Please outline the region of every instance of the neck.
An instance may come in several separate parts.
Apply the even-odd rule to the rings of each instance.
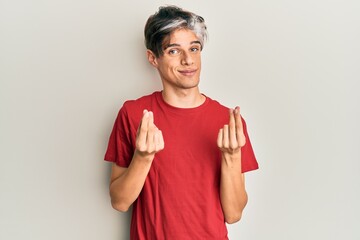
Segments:
[[[173,91],[165,89],[162,91],[162,95],[165,102],[172,106],[180,108],[192,108],[197,107],[204,103],[205,101],[205,96],[201,94],[198,88],[194,88],[190,89],[184,89]]]

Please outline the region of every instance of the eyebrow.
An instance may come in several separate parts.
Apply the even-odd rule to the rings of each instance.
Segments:
[[[165,50],[170,47],[177,47],[182,46],[180,44],[176,43],[171,43],[173,44],[169,44],[165,46],[164,50]],[[191,44],[189,45],[195,44],[199,44],[201,47],[202,45],[200,41],[193,41],[189,43]]]

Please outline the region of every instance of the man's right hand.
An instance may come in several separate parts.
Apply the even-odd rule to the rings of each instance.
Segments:
[[[112,206],[119,211],[125,212],[138,197],[144,185],[145,180],[151,167],[152,162],[156,153],[160,151],[164,148],[164,142],[162,132],[158,129],[154,123],[153,113],[144,109],[142,118],[137,132],[136,141],[136,149],[130,165],[126,168],[118,166],[119,165],[113,163],[110,186],[110,193]]]
[[[145,158],[150,161],[154,160],[155,153],[161,151],[164,147],[164,141],[163,136],[161,130],[158,129],[154,123],[154,117],[153,112],[145,110],[143,112],[143,116],[141,120],[140,125],[137,132],[136,143],[136,149],[135,153]]]

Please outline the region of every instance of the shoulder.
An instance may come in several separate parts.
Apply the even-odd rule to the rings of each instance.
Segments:
[[[148,110],[156,103],[157,95],[161,93],[159,92],[153,92],[152,94],[146,95],[133,100],[128,100],[123,103],[123,105],[120,110],[122,112],[130,114],[131,113],[136,113],[140,111],[141,114],[145,108],[146,109]]]
[[[125,101],[122,108],[129,109],[127,108],[133,109],[139,107],[145,107],[155,100],[156,100],[156,96],[160,93],[158,92],[153,92],[152,94],[146,95],[133,100],[129,100]]]
[[[214,117],[222,120],[228,122],[229,118],[229,110],[230,108],[224,105],[218,101],[211,98],[205,95],[207,99],[208,103],[208,109]],[[244,128],[246,128],[246,124],[245,119],[241,115],[242,122],[244,126]]]
[[[146,95],[133,100],[129,100],[125,101],[120,109],[118,114],[118,118],[128,119],[130,121],[137,121],[142,118],[143,111],[146,109],[147,110],[151,110],[153,105],[155,105],[157,96],[160,92],[153,92],[152,94]]]
[[[218,101],[211,98],[205,95],[207,103],[208,109],[212,111],[214,111],[220,113],[224,113],[228,114],[229,108],[225,106]]]

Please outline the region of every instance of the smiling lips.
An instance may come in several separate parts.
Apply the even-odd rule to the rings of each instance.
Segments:
[[[178,72],[185,76],[193,76],[196,72],[198,70],[194,69],[191,69],[187,70],[179,70]]]

